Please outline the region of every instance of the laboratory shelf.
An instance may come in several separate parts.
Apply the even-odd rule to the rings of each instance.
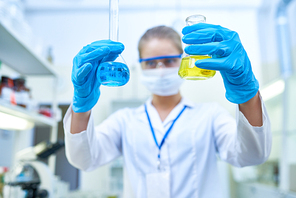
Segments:
[[[296,198],[296,194],[295,192],[287,191],[285,192],[276,187],[263,184],[259,183],[238,183],[237,186],[236,190],[237,194],[237,197],[244,198],[251,198],[249,197],[256,198],[261,198],[265,197],[272,198],[277,198],[281,197],[290,198]]]
[[[47,117],[36,112],[29,111],[25,108],[20,106],[10,104],[10,103],[2,99],[0,99],[0,112],[15,116],[21,118],[34,122],[36,126],[56,126],[57,122],[56,123],[55,119]]]
[[[9,26],[4,24],[0,20],[0,60],[8,66],[18,72],[24,75],[50,75],[57,76],[56,73],[48,61],[41,57],[36,54],[29,45],[26,44]]]

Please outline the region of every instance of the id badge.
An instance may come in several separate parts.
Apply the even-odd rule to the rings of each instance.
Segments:
[[[160,172],[148,174],[146,176],[147,194],[147,198],[170,198],[170,175],[169,171],[162,171],[164,172]]]

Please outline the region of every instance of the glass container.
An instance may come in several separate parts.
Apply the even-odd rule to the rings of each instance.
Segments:
[[[180,67],[178,73],[181,78],[188,80],[205,80],[211,78],[215,75],[216,71],[212,70],[202,69],[195,66],[195,62],[202,59],[211,58],[211,56],[209,55],[189,55],[185,53],[184,53],[182,58]],[[193,15],[186,18],[186,25],[188,26],[193,25],[199,23],[205,23],[206,21],[206,17],[202,15]]]
[[[106,86],[113,87],[122,86],[126,84],[129,80],[130,76],[130,73],[128,68],[121,54],[119,54],[117,58],[113,61],[101,63],[99,67],[98,68],[100,76],[99,75],[99,80],[101,84]],[[118,13],[118,8],[119,0],[109,0],[109,39],[113,41],[118,41],[119,20]]]

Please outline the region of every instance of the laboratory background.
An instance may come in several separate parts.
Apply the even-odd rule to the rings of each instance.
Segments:
[[[65,156],[64,135],[62,119],[72,101],[73,91],[71,80],[72,60],[82,47],[94,41],[109,38],[109,0],[0,0],[0,133],[0,198],[46,197],[55,198],[129,198],[130,189],[122,157],[91,172],[80,171],[69,164]],[[141,71],[137,47],[139,39],[147,29],[159,25],[168,25],[180,33],[185,24],[186,17],[195,14],[204,14],[207,23],[221,25],[237,32],[250,59],[254,73],[260,84],[260,91],[266,106],[271,121],[272,131],[272,149],[269,159],[262,165],[237,168],[219,160],[218,165],[224,193],[220,198],[296,198],[296,78],[295,74],[296,64],[296,0],[119,0],[119,39],[126,47],[122,54],[130,70],[130,80],[124,87],[111,87],[101,86],[101,95],[98,103],[93,110],[95,124],[99,124],[112,113],[121,108],[139,106],[150,97],[150,92],[138,81]],[[205,102],[217,102],[235,116],[236,105],[226,101],[224,85],[220,73],[207,81],[185,81],[181,87],[181,94],[196,103]]]

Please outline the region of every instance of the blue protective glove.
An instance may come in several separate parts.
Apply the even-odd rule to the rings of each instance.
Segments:
[[[116,42],[109,40],[100,40],[92,43],[86,46],[74,57],[73,62],[72,74],[71,77],[74,88],[73,106],[72,104],[73,111],[77,113],[86,112],[93,108],[99,99],[100,93],[99,86],[100,88],[100,83],[98,79],[98,66],[103,62],[114,61],[118,56],[124,49],[124,45],[122,43]]]
[[[259,89],[259,85],[252,71],[251,64],[246,52],[243,47],[239,38],[239,35],[235,32],[217,25],[202,23],[184,27],[182,31],[183,35],[182,41],[187,44],[193,44],[186,47],[185,52],[191,55],[213,55],[213,58],[209,59],[204,59],[196,61],[195,65],[201,69],[219,70],[223,79],[226,92],[226,98],[231,102],[238,104],[246,102],[255,96]]]

